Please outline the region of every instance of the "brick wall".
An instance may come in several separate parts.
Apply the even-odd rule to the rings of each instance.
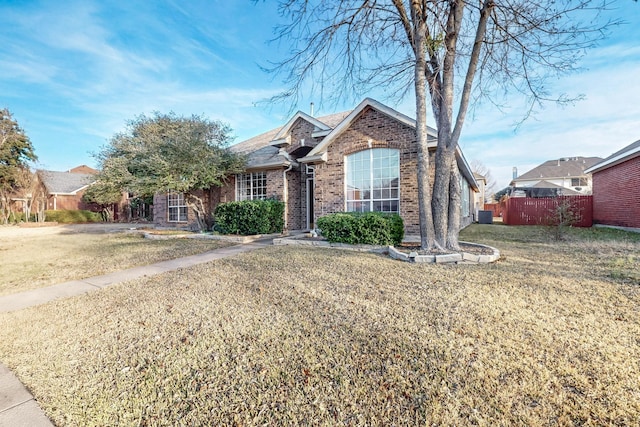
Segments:
[[[47,200],[47,209],[52,210],[83,210],[100,211],[99,206],[92,203],[85,203],[82,198],[85,191],[81,189],[76,195],[48,195]]]
[[[344,156],[370,148],[396,148],[400,150],[400,214],[404,219],[406,233],[411,234],[419,233],[419,224],[416,175],[417,161],[416,137],[414,129],[371,108],[366,108],[352,124],[350,128],[343,132],[332,144],[328,152],[327,162],[316,165],[315,196],[315,218],[331,213],[345,211]]]
[[[640,228],[640,156],[593,174],[593,223],[627,227]]]
[[[154,195],[153,202],[153,212],[154,224],[161,227],[182,228],[192,228],[196,222],[195,214],[192,209],[188,208],[187,211],[187,221],[173,222],[169,222],[168,217],[168,197],[166,193]],[[209,202],[210,195],[214,194],[209,192],[204,193],[201,191],[197,194],[205,199],[205,203]]]
[[[292,153],[303,145],[307,147],[315,147],[320,142],[322,138],[313,138],[312,133],[314,130],[314,125],[300,118],[290,127],[291,145],[286,148],[288,153]],[[302,143],[301,139],[304,139],[304,143]]]

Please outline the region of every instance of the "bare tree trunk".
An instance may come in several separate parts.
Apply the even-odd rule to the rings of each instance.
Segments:
[[[2,220],[2,224],[7,224],[9,220],[11,214],[10,201],[7,192],[0,188],[0,220]]]
[[[32,199],[31,199],[24,202],[23,203],[24,217],[25,215],[24,222],[28,223],[29,221],[30,223],[31,207],[31,203]]]
[[[452,250],[460,250],[458,238],[460,228],[461,216],[461,194],[460,175],[455,156],[450,166],[449,195],[448,225],[446,239],[446,248]]]
[[[429,160],[427,126],[426,75],[426,54],[425,50],[426,38],[426,24],[419,8],[414,3],[411,10],[415,30],[413,34],[413,40],[415,55],[415,82],[416,104],[416,128],[418,159],[417,170],[419,221],[421,240],[421,248],[427,250],[435,247],[433,218],[431,212],[431,200],[432,196],[429,175]]]
[[[38,199],[37,204],[36,221],[40,223],[46,222],[45,221],[46,199],[44,199],[44,195],[41,194]]]
[[[431,206],[433,214],[434,222],[435,239],[442,248],[446,247],[446,237],[448,233],[448,218],[450,209],[455,209],[455,206],[450,204],[450,194],[449,196],[451,172],[450,171],[452,163],[455,163],[455,154],[442,145],[436,152],[434,185],[433,190],[433,198]],[[446,132],[441,132],[445,134],[442,138],[446,138]]]

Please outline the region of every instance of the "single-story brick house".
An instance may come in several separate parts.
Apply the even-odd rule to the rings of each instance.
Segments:
[[[47,201],[47,210],[91,210],[93,206],[84,202],[82,198],[85,191],[95,180],[95,176],[98,171],[85,165],[81,165],[64,172],[41,170],[37,171],[37,174],[45,193]]]
[[[593,220],[594,224],[636,228],[640,229],[640,170],[640,139],[614,153],[585,171],[592,174],[593,180]]]
[[[235,145],[230,149],[247,156],[246,172],[229,178],[226,186],[211,189],[209,196],[212,206],[225,202],[275,197],[285,202],[285,227],[290,230],[312,229],[318,217],[331,213],[347,211],[370,211],[397,212],[403,217],[407,234],[419,234],[419,223],[417,193],[417,142],[414,120],[375,100],[366,98],[353,110],[316,118],[299,110],[285,125]],[[154,222],[160,226],[188,226],[192,219],[180,194],[157,194],[154,200]],[[456,155],[462,183],[462,227],[472,223],[474,210],[473,201],[478,185],[462,152],[459,148]],[[429,147],[433,165],[435,155],[437,132],[429,127]]]

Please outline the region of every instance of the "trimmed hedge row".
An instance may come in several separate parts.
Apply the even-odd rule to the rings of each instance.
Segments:
[[[282,233],[284,225],[284,203],[274,199],[268,199],[266,200],[250,200],[238,202],[231,202],[219,204],[215,210],[215,221],[214,230],[224,234],[252,235],[261,234]]]
[[[376,212],[358,213],[350,212],[348,213],[337,213],[324,216],[317,220],[317,225],[320,230],[322,235],[330,242],[352,244],[389,245],[396,245],[402,242],[404,235],[404,226],[402,218],[397,214],[392,214]]]
[[[100,213],[93,212],[86,210],[45,210],[45,222],[55,222],[67,224],[78,223],[103,222]]]

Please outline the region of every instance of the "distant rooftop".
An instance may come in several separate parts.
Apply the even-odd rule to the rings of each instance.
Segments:
[[[529,171],[517,177],[512,181],[521,181],[571,177],[579,177],[585,175],[585,170],[602,161],[601,157],[567,157],[553,160],[549,160]]]
[[[78,191],[81,190],[96,180],[94,174],[52,171],[40,170],[38,173],[48,193],[53,194],[74,194]]]

